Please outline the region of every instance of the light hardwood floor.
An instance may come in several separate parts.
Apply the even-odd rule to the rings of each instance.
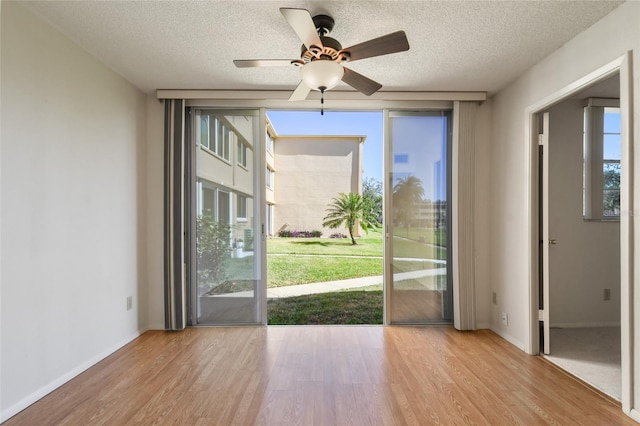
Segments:
[[[622,413],[621,408],[538,357],[527,355],[490,331],[460,332],[448,327],[316,326],[271,326],[267,327],[191,328],[181,332],[150,331],[6,422],[6,425],[91,425],[95,424],[222,425],[373,425],[482,424],[493,425],[524,424],[599,425],[636,424]]]

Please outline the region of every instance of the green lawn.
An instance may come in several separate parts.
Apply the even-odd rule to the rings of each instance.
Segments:
[[[358,245],[352,246],[349,239],[311,238],[274,238],[267,241],[267,257],[268,287],[277,287],[379,275],[383,275],[383,234],[379,232],[371,232],[357,238]],[[267,308],[269,325],[304,324],[381,324],[383,319],[383,294],[381,284],[360,289],[269,300]],[[414,259],[423,257],[424,261],[408,260],[397,260],[393,262],[394,272],[403,272],[441,267],[443,266],[427,259],[446,258],[446,248],[433,246],[425,241],[418,232],[409,232],[410,238],[400,237],[394,238],[394,256]],[[247,259],[238,259],[234,267],[237,272],[251,270]]]
[[[394,236],[408,239],[428,244],[431,244],[445,248],[447,247],[446,230],[442,229],[420,228],[408,227],[410,228],[400,227],[394,227],[393,230]]]
[[[297,325],[301,324],[310,325],[345,324],[383,324],[383,298],[381,290],[353,290],[337,292],[270,300],[267,307],[269,325]]]
[[[360,237],[356,238],[357,244],[352,246],[350,239],[346,238],[341,239],[327,238],[272,238],[267,241],[267,250],[268,254],[302,254],[325,255],[360,256],[382,256],[382,248],[383,240],[382,233],[378,231],[371,231],[367,234],[364,234]]]
[[[268,288],[372,276],[383,275],[382,249],[383,235],[379,232],[371,232],[358,238],[358,244],[354,246],[346,239],[314,238],[275,238],[267,241],[267,284]],[[408,260],[394,260],[394,273],[442,267],[442,265],[426,260],[446,256],[446,249],[437,248],[404,238],[394,238],[394,257],[424,258],[424,261]],[[233,278],[235,282],[246,280],[250,282],[253,278],[253,257],[238,259],[230,259],[228,267],[228,276]],[[235,284],[231,287],[237,291],[244,290],[243,286]]]
[[[360,277],[382,275],[383,269],[382,257],[376,258],[372,257],[360,258],[339,257],[315,255],[304,256],[290,255],[270,255],[267,262],[268,288],[310,283],[338,280]]]
[[[447,253],[446,248],[427,245],[414,240],[406,239],[402,237],[394,236],[394,257],[400,257],[434,259],[446,259]]]

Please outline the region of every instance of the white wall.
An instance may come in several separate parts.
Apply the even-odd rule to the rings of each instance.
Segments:
[[[552,326],[563,327],[620,325],[620,222],[586,221],[582,218],[583,161],[583,99],[570,99],[550,109],[549,144],[549,238],[557,240],[557,245],[550,245],[550,322]],[[603,293],[605,288],[611,289],[611,300],[604,301]]]
[[[634,58],[634,114],[636,123],[640,123],[640,96],[637,89],[640,84],[640,2],[626,2],[608,15],[539,63],[493,98],[492,121],[492,145],[491,150],[494,167],[491,182],[493,190],[492,207],[491,273],[492,291],[497,292],[498,304],[492,305],[491,328],[523,350],[528,345],[529,333],[529,313],[528,204],[529,179],[528,172],[528,141],[525,132],[525,110],[575,81],[632,50]],[[500,312],[508,312],[510,321],[507,327],[501,325]],[[640,140],[639,129],[637,125],[634,133],[636,141]]]
[[[1,228],[1,375],[1,418],[7,418],[129,341],[147,327],[146,246],[146,96],[16,2],[2,2],[1,29],[1,91],[2,95],[1,172],[2,221]],[[133,296],[133,310],[126,311],[126,296]]]
[[[146,220],[147,244],[146,248],[147,258],[147,279],[148,329],[164,330],[164,209],[164,137],[163,133],[164,109],[163,103],[157,99],[154,93],[147,97],[147,159],[146,166],[147,176],[146,203],[147,215]]]

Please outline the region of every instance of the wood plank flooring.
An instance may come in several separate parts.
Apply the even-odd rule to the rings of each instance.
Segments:
[[[7,421],[6,425],[241,425],[447,425],[470,424],[488,425],[535,424],[585,425],[629,425],[636,424],[622,413],[621,408],[537,357],[527,355],[490,331],[460,332],[448,327],[316,326],[271,326],[267,327],[191,328],[181,332],[148,332],[95,366]]]

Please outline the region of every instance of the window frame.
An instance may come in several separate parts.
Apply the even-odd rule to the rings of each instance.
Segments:
[[[605,215],[605,192],[612,189],[605,188],[604,174],[605,164],[621,164],[619,159],[604,159],[604,135],[617,135],[621,142],[621,133],[605,132],[604,123],[605,114],[610,113],[612,109],[617,109],[618,115],[620,111],[619,99],[590,98],[585,101],[583,120],[583,221],[605,221],[620,222],[620,206],[617,207],[617,215]],[[618,185],[617,191],[621,190]]]
[[[248,198],[241,194],[236,194],[236,220],[239,222],[247,222],[247,204]]]
[[[274,172],[270,167],[266,167],[265,180],[265,184],[266,188],[273,189],[273,178]]]
[[[236,145],[237,154],[236,155],[237,159],[236,161],[239,166],[245,169],[247,168],[247,146],[239,139],[238,138]]]
[[[274,140],[271,134],[267,128],[266,133],[266,151],[272,154],[274,153]]]
[[[219,117],[214,117],[215,131],[215,135],[214,146],[212,152],[219,157],[228,162],[232,161],[231,160],[231,143],[233,139],[233,133],[231,129],[227,126],[224,123]]]

